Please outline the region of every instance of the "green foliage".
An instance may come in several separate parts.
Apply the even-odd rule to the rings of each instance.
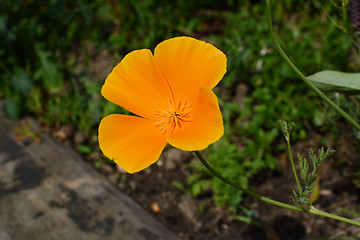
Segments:
[[[277,162],[274,155],[286,146],[276,144],[279,134],[279,130],[276,124],[278,119],[290,119],[297,122],[293,132],[293,141],[306,138],[306,131],[300,129],[306,128],[303,123],[316,123],[318,115],[316,109],[323,107],[318,98],[303,84],[299,80],[273,49],[265,18],[265,8],[260,4],[251,4],[244,1],[238,11],[225,11],[217,13],[219,17],[226,19],[223,28],[222,35],[211,35],[210,38],[227,54],[228,62],[228,72],[223,81],[224,86],[233,89],[239,83],[246,84],[249,88],[241,109],[233,103],[220,101],[224,119],[225,129],[225,139],[211,147],[207,152],[213,167],[221,172],[223,176],[238,184],[248,187],[249,179],[255,177],[258,172],[264,169],[277,169]],[[282,4],[278,2],[274,8],[277,27],[282,30],[279,34],[285,50],[304,73],[310,74],[321,69],[341,69],[345,71],[354,71],[353,64],[347,64],[346,60],[351,54],[351,41],[348,36],[344,34],[326,17],[321,9],[332,10],[332,4],[317,2],[313,5],[303,3],[295,4],[302,7],[298,9],[286,1]],[[215,178],[211,183],[215,203],[222,205],[228,205],[237,208],[242,199],[240,194],[232,194],[233,190]],[[316,28],[320,22],[322,27]],[[345,62],[338,60],[343,58]],[[195,180],[192,184],[197,185]]]
[[[248,174],[250,174],[247,170],[240,156],[240,153],[236,145],[223,140],[221,140],[215,144],[207,151],[208,155],[208,160],[217,171],[221,172],[224,177],[233,181],[245,187],[248,187]],[[242,201],[242,193],[229,186],[217,178],[214,178],[206,172],[202,172],[201,174],[194,174],[188,178],[188,182],[191,186],[191,193],[198,195],[209,184],[214,195],[213,199],[216,204],[223,206],[229,205],[237,208],[239,203]],[[194,167],[200,170],[203,170],[201,163],[199,161]],[[221,162],[217,160],[221,158]],[[204,179],[207,181],[205,184]]]
[[[329,105],[323,103],[323,106],[320,108],[315,110],[314,124],[322,131],[331,132],[334,138],[338,138],[337,136],[341,134],[341,129],[335,127],[338,123],[343,121],[343,118],[336,113]],[[330,99],[343,109],[343,110],[351,115],[355,120],[359,122],[360,118],[360,95],[352,96],[348,96],[344,94],[334,93],[328,93]],[[354,128],[353,133],[354,139],[360,140],[360,136]]]
[[[279,120],[279,123],[284,136],[287,142],[290,142],[290,134],[292,129],[295,125],[296,124],[292,122],[289,124],[285,121],[283,120]]]
[[[33,88],[34,90],[34,85],[33,81],[29,75],[28,76],[27,72],[22,69],[16,67],[13,75],[11,79],[11,83],[13,88],[21,94],[21,95],[26,96],[30,93]]]
[[[86,145],[81,145],[77,147],[77,151],[80,153],[85,154],[90,154],[92,151],[90,147]]]
[[[242,206],[240,206],[240,209],[243,214],[244,215],[234,215],[233,218],[234,220],[243,222],[245,223],[254,225],[259,227],[261,225],[258,221],[254,220],[254,212]]]
[[[314,154],[313,150],[311,148],[309,153],[312,166],[311,170],[307,159],[302,157],[299,153],[298,157],[299,161],[300,175],[304,186],[299,188],[297,192],[293,191],[295,197],[290,199],[296,204],[307,209],[311,206],[310,195],[315,185],[316,181],[316,177],[320,166],[323,161],[336,151],[328,148],[325,153],[323,147],[318,151],[318,155]]]
[[[213,168],[222,174],[222,176],[239,185],[249,189],[249,181],[256,173],[269,166],[266,161],[263,161],[262,158],[249,159],[246,153],[240,152],[237,145],[224,139],[222,139],[208,149],[207,150],[207,158]],[[191,186],[189,191],[195,196],[197,196],[210,187],[212,192],[214,193],[213,199],[216,204],[222,206],[230,206],[234,209],[238,209],[243,199],[243,194],[242,192],[231,187],[222,181],[212,176],[207,171],[191,175],[188,179],[187,184]],[[204,170],[200,162],[198,162],[192,166],[200,171]]]
[[[41,49],[40,45],[36,45],[35,50],[36,54],[39,59],[39,67],[33,76],[37,79],[41,79],[44,86],[49,92],[49,93],[54,94],[59,92],[63,86],[63,76],[61,72],[59,71],[58,66],[56,63],[52,62],[50,58],[51,54],[50,52],[47,52]]]
[[[92,132],[102,116],[102,106],[106,101],[99,101],[99,94],[101,82],[89,73],[75,70],[81,68],[86,69],[88,62],[84,61],[78,64],[80,57],[89,60],[90,56],[85,44],[91,42],[101,48],[109,34],[106,30],[110,21],[102,15],[110,9],[108,4],[104,4],[104,1],[90,1],[80,0],[72,2],[61,0],[44,1],[34,0],[20,0],[16,1],[5,1],[0,8],[0,35],[3,39],[0,54],[0,67],[2,71],[1,78],[11,81],[0,81],[0,96],[5,96],[4,109],[11,118],[19,118],[24,112],[34,114],[47,125],[58,126],[65,124],[69,124],[86,131]],[[74,56],[68,55],[75,52]]]
[[[7,115],[12,118],[15,119],[19,118],[21,110],[22,110],[22,106],[21,105],[17,99],[16,99],[9,98],[5,100],[4,105],[4,110]]]
[[[277,119],[290,119],[298,124],[293,129],[293,141],[306,138],[306,131],[301,131],[304,127],[322,122],[319,116],[327,116],[315,111],[321,104],[317,97],[304,86],[275,52],[268,31],[264,1],[202,0],[198,1],[136,0],[113,1],[101,0],[78,0],[74,1],[56,0],[47,1],[35,0],[3,1],[0,7],[0,98],[4,99],[4,109],[11,118],[18,118],[25,114],[34,115],[49,126],[73,125],[75,129],[84,130],[96,135],[98,123],[102,117],[114,113],[128,113],[100,96],[100,90],[107,73],[95,75],[92,62],[106,50],[114,61],[107,64],[114,64],[132,50],[142,48],[153,48],[164,39],[181,35],[188,35],[209,41],[225,53],[228,60],[228,70],[221,84],[221,88],[229,90],[228,96],[219,93],[225,128],[225,136],[206,151],[212,165],[226,177],[245,187],[249,187],[249,180],[265,169],[277,170],[276,153],[285,147],[277,144],[280,133],[277,123]],[[355,61],[349,62],[352,43],[347,35],[333,25],[321,9],[325,8],[330,15],[335,11],[332,4],[325,1],[294,1],[287,0],[274,3],[274,17],[284,49],[307,76],[322,69],[334,69],[347,72],[355,71],[358,67]],[[200,167],[197,172],[189,177],[190,192],[196,197],[211,188],[216,204],[229,205],[237,209],[244,196],[208,174]],[[232,101],[239,83],[246,86],[243,104]],[[81,144],[77,150],[86,154],[93,148]]]

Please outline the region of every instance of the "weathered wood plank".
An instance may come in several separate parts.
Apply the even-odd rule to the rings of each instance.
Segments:
[[[120,192],[108,182],[106,178],[97,172],[85,162],[81,158],[73,149],[59,144],[47,135],[40,135],[40,142],[30,141],[15,141],[14,129],[18,124],[5,118],[0,113],[0,240],[7,240],[62,240],[66,239],[87,240],[97,239],[136,240],[143,240],[180,239],[163,226],[131,199]]]

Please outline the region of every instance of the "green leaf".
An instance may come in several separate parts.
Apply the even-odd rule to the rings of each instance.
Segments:
[[[36,77],[41,78],[43,82],[46,89],[51,93],[56,93],[60,91],[63,86],[63,77],[62,73],[58,70],[58,65],[56,64],[50,59],[51,53],[47,51],[42,50],[39,44],[35,46],[36,53],[40,61],[40,66],[38,70],[35,75]]]
[[[247,224],[251,224],[253,221],[252,217],[243,216],[239,215],[235,215],[234,217],[233,215],[233,220],[234,220],[246,223]]]
[[[175,180],[171,182],[172,186],[179,190],[183,192],[186,192],[186,190],[182,183],[178,181]]]
[[[209,180],[200,180],[196,182],[191,188],[191,192],[194,197],[196,197],[206,189],[206,187],[210,184]]]
[[[77,147],[77,151],[82,154],[90,154],[91,152],[91,148],[89,146],[85,145],[80,145]]]
[[[348,73],[336,71],[329,70],[325,70],[314,74],[307,77],[312,83],[322,91],[326,91],[337,92],[354,95],[356,94],[360,94],[360,73]]]
[[[14,89],[19,92],[25,96],[29,94],[29,93],[34,87],[33,81],[32,80],[28,74],[23,69],[19,68],[17,68],[14,73],[11,80],[12,80],[12,82]]]
[[[4,111],[7,115],[9,117],[13,119],[19,119],[22,109],[21,101],[20,101],[16,99],[7,98],[4,103],[3,108],[4,106]]]

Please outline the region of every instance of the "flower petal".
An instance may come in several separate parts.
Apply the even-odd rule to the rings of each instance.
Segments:
[[[191,116],[192,120],[183,130],[179,132],[174,134],[168,138],[168,142],[173,146],[180,149],[188,151],[195,151],[205,149],[209,145],[217,141],[224,134],[224,129],[222,117],[216,95],[213,92],[208,86],[204,86],[200,88],[197,103],[193,105],[193,111]]]
[[[115,163],[128,172],[132,173],[140,171],[152,164],[158,160],[167,142],[165,137],[160,134],[153,121],[134,116],[116,114],[112,114],[102,119],[99,126],[99,145],[105,156],[115,161]]]
[[[215,87],[222,78],[226,71],[226,56],[221,51],[210,44],[190,37],[176,37],[162,42],[155,47],[154,56],[156,61],[163,72],[171,87],[176,98],[183,99],[187,98],[188,99],[198,93],[199,89],[203,84],[211,88]]]
[[[102,95],[110,101],[140,116],[151,119],[154,115],[156,110],[166,108],[168,105],[168,96],[171,96],[170,88],[156,62],[150,50],[146,49],[132,51],[123,58],[123,59],[113,70],[106,79],[102,89]]]

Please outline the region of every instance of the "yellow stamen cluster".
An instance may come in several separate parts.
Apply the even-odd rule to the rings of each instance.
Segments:
[[[176,128],[178,132],[185,128],[184,127],[184,122],[190,122],[192,121],[190,115],[192,109],[192,105],[189,104],[186,99],[183,103],[180,100],[178,104],[173,103],[170,99],[169,101],[169,108],[168,110],[160,111],[156,111],[156,115],[160,117],[161,118],[157,123],[156,121],[156,126],[159,127],[163,135],[168,134],[172,134]]]

